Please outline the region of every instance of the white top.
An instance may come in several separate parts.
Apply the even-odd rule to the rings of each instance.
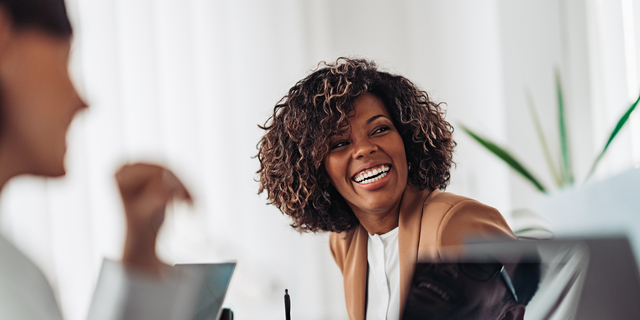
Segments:
[[[52,290],[49,284],[43,274],[32,262],[10,243],[0,236],[0,319],[44,319],[61,320],[62,316],[59,309]]]
[[[399,275],[398,226],[394,230],[382,235],[369,235],[367,250],[367,257],[369,268],[367,290],[367,301],[366,320],[372,320],[384,319],[389,320],[398,320],[400,308]]]
[[[100,275],[88,317],[93,320],[136,319],[187,319],[193,316],[195,303],[202,287],[205,274],[198,272],[183,272],[169,268],[160,279],[146,277],[126,270],[121,263],[105,260]],[[0,319],[8,319],[33,320],[37,319],[62,320],[62,316],[52,289],[41,271],[21,252],[0,235]]]

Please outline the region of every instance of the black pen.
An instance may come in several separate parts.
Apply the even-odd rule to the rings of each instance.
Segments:
[[[284,304],[285,302],[285,316],[286,320],[291,320],[290,311],[291,306],[290,297],[288,293],[288,289],[285,289]]]

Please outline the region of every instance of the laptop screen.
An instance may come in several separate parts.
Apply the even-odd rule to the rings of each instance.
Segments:
[[[433,261],[424,260],[417,263],[403,314],[403,320],[430,319],[500,319],[507,312],[523,315],[525,320],[560,319],[626,319],[640,313],[640,307],[631,301],[640,301],[640,278],[628,241],[623,238],[587,239],[528,241],[470,245],[465,248],[465,254],[456,259]]]
[[[174,266],[177,268],[185,268],[201,274],[204,273],[204,280],[202,284],[202,288],[196,302],[192,320],[218,320],[222,311],[222,306],[236,263],[230,263],[208,264],[182,264]]]

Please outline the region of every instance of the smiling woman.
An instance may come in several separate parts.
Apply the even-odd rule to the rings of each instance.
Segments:
[[[348,128],[343,134],[332,137],[330,142],[331,150],[324,160],[324,167],[329,177],[330,184],[340,193],[362,225],[372,234],[385,234],[397,226],[397,216],[393,213],[398,211],[399,202],[407,182],[407,161],[402,139],[392,122],[391,117],[380,100],[372,94],[366,93],[355,99],[355,107],[349,118],[349,123],[344,125]]]
[[[443,246],[464,244],[467,237],[515,237],[498,210],[470,199],[443,192],[449,181],[453,150],[452,127],[444,118],[440,105],[430,100],[427,94],[404,77],[379,71],[373,62],[359,59],[340,58],[336,63],[326,64],[296,84],[276,106],[273,115],[262,128],[266,131],[258,146],[258,158],[260,162],[260,192],[267,191],[269,201],[293,219],[292,227],[300,231],[329,231],[332,254],[343,274],[345,295],[349,319],[398,319],[409,288],[417,256],[439,258]],[[514,302],[505,306],[505,310],[519,310]]]

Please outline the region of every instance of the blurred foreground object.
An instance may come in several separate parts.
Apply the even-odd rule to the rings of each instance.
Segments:
[[[182,264],[176,265],[173,269],[179,271],[203,274],[205,278],[199,283],[200,291],[198,297],[191,303],[195,303],[194,309],[195,311],[192,320],[218,320],[233,319],[233,312],[229,309],[223,309],[222,305],[225,298],[230,281],[236,266],[236,262],[227,262],[229,263],[206,264]]]
[[[234,315],[232,310],[228,308],[224,308],[222,311],[221,315],[219,320],[232,320],[234,319]]]
[[[149,164],[138,163],[130,165],[124,165],[115,175],[124,205],[127,223],[127,232],[123,257],[123,263],[127,266],[151,274],[159,274],[162,264],[156,255],[155,249],[158,232],[164,220],[167,203],[175,199],[192,201],[189,192],[172,172],[160,166]]]
[[[511,312],[512,319],[520,319],[523,313],[526,320],[549,319],[636,319],[640,311],[640,276],[628,240],[624,238],[578,238],[558,240],[506,242],[481,244],[471,244],[465,248],[465,255],[461,258],[438,261],[422,261],[417,264],[403,320],[430,319],[501,319]],[[504,267],[508,274],[501,277],[500,267]],[[509,288],[509,280],[513,283],[515,294]]]
[[[598,236],[627,235],[637,256],[640,251],[640,219],[638,219],[638,211],[640,207],[640,197],[637,196],[640,189],[640,169],[631,169],[610,178],[583,186],[579,188],[569,188],[541,198],[532,206],[533,210],[541,215],[544,219],[548,221],[554,234],[564,237],[579,237],[583,235]],[[640,260],[636,260],[639,264]]]
[[[67,131],[76,114],[87,108],[87,104],[79,96],[70,78],[68,69],[72,32],[63,0],[0,0],[0,185],[0,189],[12,178],[22,175],[33,175],[39,177],[60,177],[66,175],[65,160]],[[194,270],[181,271],[164,266],[155,255],[156,234],[163,221],[166,204],[175,198],[190,200],[189,194],[181,183],[170,171],[158,166],[146,164],[125,165],[116,175],[123,200],[127,219],[127,236],[122,264],[105,260],[93,303],[91,318],[104,319],[187,319],[193,316],[196,299],[202,288],[205,273]],[[52,289],[40,269],[11,243],[0,236],[0,319],[63,319]],[[74,220],[70,228],[78,228]]]
[[[119,264],[105,259],[101,273],[100,278],[88,319],[172,319],[217,320],[232,319],[232,314],[230,310],[223,312],[222,306],[232,274],[235,268],[235,263],[206,264],[195,264],[179,265],[163,269],[160,278],[128,271]]]

